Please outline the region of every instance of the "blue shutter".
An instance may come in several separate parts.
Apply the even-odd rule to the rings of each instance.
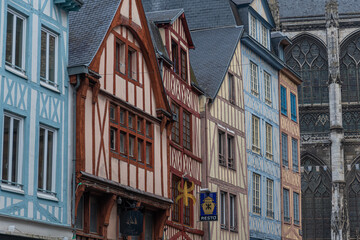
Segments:
[[[293,171],[298,172],[298,166],[299,168],[298,163],[298,141],[296,139],[292,139],[292,157],[293,167]]]
[[[283,166],[288,166],[288,149],[287,138],[287,134],[283,133],[282,134],[282,145],[281,143],[282,150],[282,154]]]
[[[284,210],[284,221],[286,222],[290,222],[289,209],[289,190],[285,189],[283,189],[283,198],[284,204],[283,202]]]
[[[282,86],[281,87],[281,113],[285,115],[287,115],[287,103],[286,92],[286,88]]]
[[[293,121],[297,121],[297,117],[296,104],[296,97],[292,92],[291,94],[291,118]]]

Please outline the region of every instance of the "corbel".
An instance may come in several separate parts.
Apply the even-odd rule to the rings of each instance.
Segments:
[[[98,102],[98,95],[100,88],[100,84],[98,80],[93,87],[92,103],[94,104]]]
[[[164,231],[165,224],[167,220],[170,215],[170,209],[168,209],[164,210],[158,211],[156,218],[157,220],[155,224],[155,239],[159,240],[162,239],[163,235],[163,231]]]
[[[116,201],[117,196],[114,194],[110,196],[109,195],[108,199],[103,207],[102,216],[103,224],[100,228],[100,231],[104,237],[104,240],[107,240],[107,228],[109,224],[110,217],[112,209]]]
[[[77,217],[77,213],[78,205],[80,201],[80,200],[84,193],[86,188],[86,185],[82,184],[81,183],[80,181],[77,185],[75,192],[75,218]]]

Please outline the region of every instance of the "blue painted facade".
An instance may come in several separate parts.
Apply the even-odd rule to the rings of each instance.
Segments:
[[[70,128],[72,124],[71,116],[72,110],[69,99],[69,81],[67,72],[68,58],[68,11],[77,9],[82,6],[80,2],[73,0],[1,0],[0,5],[0,126],[0,177],[1,181],[0,190],[0,233],[51,239],[68,239],[72,238],[71,219],[71,202],[72,152]],[[15,117],[20,123],[18,144],[19,144],[17,172],[18,176],[14,183],[7,182],[3,173],[5,163],[4,158],[5,115]],[[51,192],[39,191],[38,175],[39,171],[39,140],[40,126],[50,129],[54,134],[53,165],[51,176],[53,183]],[[22,70],[6,62],[6,52],[9,47],[6,43],[8,20],[7,16],[9,12],[21,17],[23,21],[23,60]],[[51,32],[55,37],[55,84],[50,84],[40,79],[41,47],[41,29]]]
[[[250,232],[250,239],[281,239],[281,197],[280,158],[279,125],[279,85],[278,72],[282,65],[281,61],[270,52],[270,33],[268,36],[267,46],[262,42],[261,27],[264,26],[270,30],[272,23],[272,19],[266,20],[268,8],[263,7],[264,1],[253,1],[254,6],[249,6],[249,26],[248,31],[251,31],[251,26],[250,13],[257,21],[257,27],[256,36],[251,37],[249,32],[245,33],[241,43],[244,89],[246,136],[247,141],[246,145],[248,169],[249,224]],[[253,181],[254,173],[260,176],[260,199],[259,210],[254,210],[254,196]],[[267,183],[268,179],[273,181],[273,216],[267,213]],[[253,150],[253,116],[259,119],[259,145],[260,151]],[[272,159],[266,156],[266,124],[270,124],[272,128]],[[251,89],[251,64],[257,65],[258,92],[254,93]],[[265,71],[270,77],[271,103],[265,100]],[[254,14],[256,9],[257,14]]]

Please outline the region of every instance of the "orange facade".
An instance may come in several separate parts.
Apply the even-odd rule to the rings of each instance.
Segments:
[[[284,69],[279,71],[280,87],[280,104],[281,108],[280,115],[280,137],[281,175],[281,199],[282,233],[282,239],[302,239],[301,226],[301,184],[300,161],[300,132],[299,123],[298,100],[298,86],[301,82],[297,76],[287,69]]]

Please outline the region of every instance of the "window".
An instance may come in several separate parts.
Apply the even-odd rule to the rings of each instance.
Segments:
[[[19,71],[25,74],[25,32],[26,34],[25,27],[25,22],[26,22],[24,17],[9,9],[7,13],[7,17],[6,48],[6,57],[5,59],[6,65]]]
[[[236,229],[236,211],[237,213],[236,208],[236,196],[232,194],[229,194],[230,204],[229,215],[230,213],[230,230],[235,231]]]
[[[260,180],[261,178],[259,174],[253,173],[253,213],[261,215],[260,198]]]
[[[171,47],[172,53],[173,69],[175,73],[179,73],[178,51],[178,45],[173,39],[172,41],[172,49]]]
[[[181,200],[177,202],[175,201],[177,196],[179,195],[178,186],[179,182],[181,185],[181,178],[175,175],[172,175],[172,198],[173,202],[172,209],[172,220],[176,222],[180,222],[180,210],[181,212],[180,205],[181,205],[180,202]]]
[[[284,188],[283,191],[283,199],[284,215],[284,222],[290,223],[290,219],[289,206],[289,190]]]
[[[126,64],[125,59],[126,55],[125,54],[126,44],[119,40],[117,40],[116,43],[116,71],[121,72],[119,73],[125,74],[126,70]]]
[[[219,130],[218,133],[218,143],[219,159],[219,165],[224,166],[226,166],[225,157],[225,134],[224,132]]]
[[[282,154],[282,165],[287,167],[289,166],[288,159],[288,138],[287,134],[283,133],[282,134],[281,148]]]
[[[297,115],[296,100],[296,96],[292,93],[290,93],[291,107],[291,119],[296,122],[297,120]]]
[[[172,175],[172,192],[173,202],[174,202],[172,206],[172,220],[176,222],[183,223],[184,225],[191,226],[192,224],[193,207],[193,203],[192,200],[189,200],[188,205],[187,207],[182,199],[176,202],[176,199],[179,194],[181,194],[178,190],[179,183],[183,188],[184,184],[187,184],[188,190],[191,186],[191,185],[189,181],[185,181],[181,178],[175,175]]]
[[[257,65],[251,62],[250,63],[250,69],[251,85],[251,93],[257,96],[258,96],[259,92],[258,94],[258,74],[257,76],[258,67]]]
[[[259,132],[259,118],[252,116],[252,148],[253,152],[260,154],[260,144],[259,137],[260,139]]]
[[[271,160],[272,160],[273,156],[272,151],[272,126],[270,124],[266,123],[266,158],[267,158]]]
[[[227,138],[227,146],[228,152],[227,150],[228,167],[232,169],[236,168],[235,167],[234,162],[234,137],[230,135],[228,135]]]
[[[267,193],[266,197],[267,201],[267,211],[266,216],[270,218],[274,218],[273,203],[273,190],[274,184],[273,180],[269,179],[267,179]]]
[[[250,15],[250,36],[254,38],[255,40],[256,38],[257,33],[256,28],[256,20],[254,16]]]
[[[267,48],[268,48],[268,29],[263,25],[261,25],[262,33],[262,45]]]
[[[22,134],[22,126],[23,122],[22,119],[14,115],[6,113],[4,116],[3,137],[2,156],[2,182],[6,184],[12,185],[18,187],[22,187],[21,183],[21,171],[22,163],[21,165],[22,153],[22,143],[23,139]]]
[[[117,106],[111,103],[109,112],[110,124],[110,133],[109,146],[113,157],[116,157],[125,161],[132,160],[132,162],[141,164],[139,166],[145,166],[152,167],[153,163],[153,140],[152,135],[153,127],[151,122],[127,110],[120,106]]]
[[[128,47],[128,76],[130,79],[137,80],[137,51],[130,47]]]
[[[99,206],[99,202],[97,198],[93,196],[91,196],[90,199],[90,232],[95,233],[99,232],[98,231],[98,218]]]
[[[56,132],[52,129],[42,126],[40,127],[39,142],[39,148],[38,183],[38,190],[45,193],[49,193],[54,195],[55,189],[55,176],[56,162],[55,158],[56,154]]]
[[[293,194],[294,213],[294,224],[298,225],[300,224],[299,215],[299,194],[295,192]]]
[[[227,229],[227,217],[228,213],[227,208],[227,193],[225,192],[220,192],[220,199],[221,215],[221,228],[226,229]]]
[[[299,171],[298,154],[298,140],[293,138],[292,139],[292,158],[293,170],[294,172],[298,172]]]
[[[53,86],[57,87],[56,79],[57,47],[57,35],[42,27],[41,32],[41,56],[40,73],[40,77],[41,81],[42,81]]]
[[[270,105],[272,103],[271,88],[271,78],[269,74],[268,73],[264,71],[264,76],[265,92],[265,102]]]
[[[173,124],[172,131],[172,138],[170,139],[176,143],[180,144],[180,129],[179,125],[180,111],[178,106],[174,104],[171,105],[172,111],[176,116],[176,120]]]
[[[186,149],[191,150],[191,125],[190,121],[191,119],[191,115],[185,111],[183,111],[183,145]]]
[[[181,49],[181,77],[185,82],[187,79],[187,55],[185,50]]]
[[[286,92],[287,92],[285,87],[281,86],[281,112],[282,114],[287,115],[287,98],[286,94],[287,96]]]
[[[234,76],[230,73],[228,73],[228,88],[229,100],[231,103],[235,103],[234,85]]]

